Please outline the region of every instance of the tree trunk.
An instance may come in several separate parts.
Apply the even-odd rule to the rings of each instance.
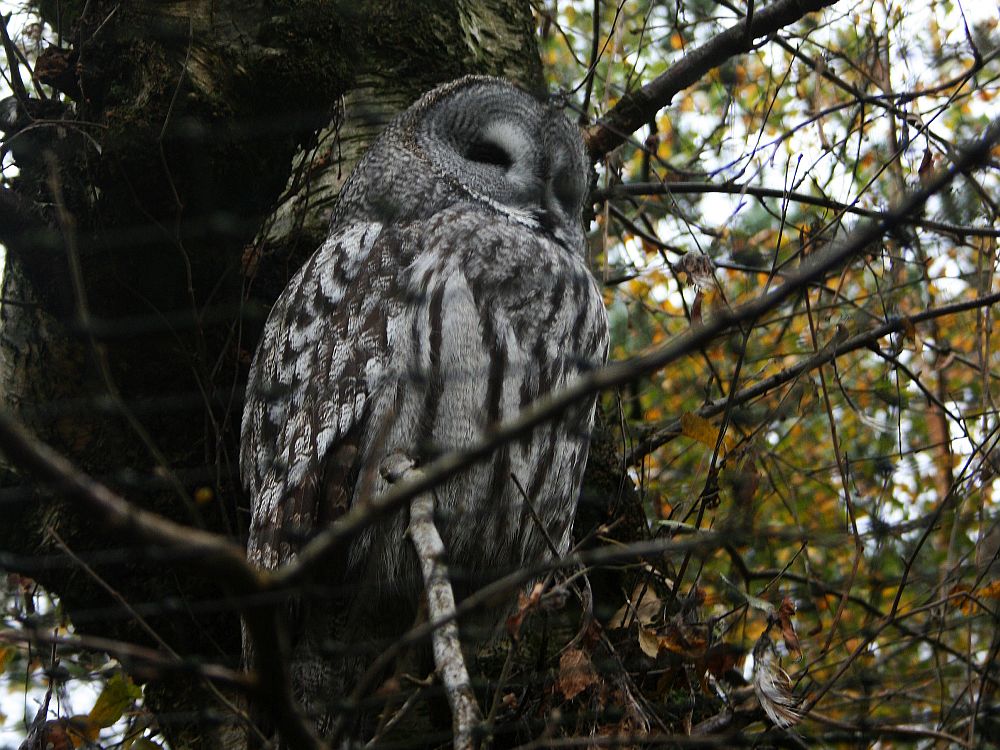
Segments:
[[[235,536],[242,534],[246,507],[237,478],[237,442],[246,370],[267,310],[290,276],[323,238],[330,207],[356,159],[389,118],[436,83],[472,72],[506,76],[532,88],[543,85],[530,8],[523,0],[439,0],[429,3],[337,2],[107,2],[40,4],[46,20],[63,28],[62,47],[45,50],[36,67],[36,76],[62,92],[64,103],[21,101],[19,129],[32,122],[15,151],[21,175],[0,197],[0,238],[9,248],[0,333],[0,384],[4,406],[51,446],[131,501],[177,520]],[[62,553],[62,542],[83,558],[173,647],[184,655],[237,665],[239,632],[236,604],[197,576],[196,569],[109,537],[84,513],[32,491],[12,466],[3,466],[5,522],[0,527],[5,566],[23,570],[59,596],[78,631],[149,643],[133,612],[125,611],[84,569],[44,564]],[[183,718],[164,724],[174,747],[217,747],[214,726],[222,708],[190,679],[160,681],[146,692],[154,708]]]

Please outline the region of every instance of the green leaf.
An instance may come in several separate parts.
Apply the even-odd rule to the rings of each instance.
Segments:
[[[141,695],[141,690],[138,686],[134,685],[129,677],[119,673],[109,679],[89,714],[89,718],[94,725],[103,728],[111,726],[119,720],[123,714]]]

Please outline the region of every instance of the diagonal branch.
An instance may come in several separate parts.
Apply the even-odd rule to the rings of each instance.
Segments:
[[[974,309],[987,308],[1000,303],[1000,291],[992,294],[933,308],[912,316],[894,317],[870,329],[866,330],[808,356],[772,375],[727,397],[717,399],[707,403],[695,412],[699,417],[710,418],[722,413],[728,405],[739,406],[760,397],[803,374],[835,360],[848,353],[866,348],[873,349],[879,340],[886,336],[906,330],[910,327],[931,320],[954,315]],[[633,467],[651,452],[681,435],[682,429],[681,420],[675,419],[650,430],[625,453],[624,464]],[[877,348],[875,353],[884,356]]]
[[[592,126],[586,129],[584,136],[590,159],[596,161],[624,142],[629,135],[655,117],[657,112],[669,105],[675,94],[699,81],[710,71],[734,56],[749,51],[753,45],[753,40],[770,35],[802,18],[808,13],[817,11],[834,4],[837,0],[778,0],[768,6],[755,11],[747,28],[746,22],[740,22],[716,36],[710,41],[692,50],[669,68],[666,72],[641,88],[623,96],[613,108]]]
[[[244,690],[251,690],[255,688],[253,679],[247,675],[216,664],[203,663],[135,644],[92,635],[58,635],[38,629],[27,629],[21,630],[5,629],[0,631],[0,643],[9,644],[25,643],[34,645],[55,646],[67,650],[93,651],[104,652],[115,657],[134,675],[144,669],[158,676],[167,673],[180,673],[193,674],[217,684],[232,686]]]
[[[259,592],[265,587],[266,575],[255,570],[246,559],[242,548],[221,536],[184,526],[150,512],[138,508],[75,468],[69,461],[36,439],[4,412],[0,410],[0,449],[11,462],[31,475],[54,494],[98,514],[111,531],[127,538],[153,545],[166,546],[197,566],[199,571],[215,580],[224,589],[246,597]],[[243,614],[258,654],[256,691],[260,704],[268,707],[283,736],[292,746],[306,750],[325,750],[325,745],[316,736],[293,696],[278,621],[278,607],[272,604],[245,607]]]
[[[100,483],[79,471],[66,459],[39,441],[5,412],[0,410],[0,449],[11,462],[34,477],[55,495],[70,500],[99,514],[110,530],[126,538],[171,548],[194,560],[238,592],[246,594],[260,589],[258,575],[246,561],[243,550],[237,545],[217,535],[181,525],[154,513],[139,509]]]
[[[844,203],[820,196],[741,183],[681,182],[670,182],[662,183],[646,182],[620,184],[594,191],[589,198],[596,202],[612,199],[639,196],[681,194],[709,194],[750,195],[760,199],[771,198],[805,204],[874,219],[883,217],[882,211]],[[966,225],[932,220],[921,217],[913,217],[912,224],[930,230],[962,237],[973,236],[1000,237],[1000,229],[988,226]]]
[[[706,322],[698,323],[663,346],[631,359],[612,363],[585,375],[566,388],[530,405],[515,419],[494,427],[483,441],[468,448],[447,454],[423,467],[419,477],[401,482],[380,497],[355,503],[345,515],[310,541],[296,559],[274,572],[270,583],[276,588],[292,587],[304,582],[324,565],[348,539],[401,507],[417,495],[432,488],[508,443],[526,434],[537,425],[553,418],[572,405],[601,391],[619,386],[654,372],[688,354],[698,351],[716,337],[733,327],[755,319],[842,267],[885,235],[894,231],[918,213],[929,199],[947,187],[957,175],[982,164],[989,157],[991,148],[1000,140],[1000,123],[1000,119],[992,122],[983,135],[964,148],[949,168],[936,174],[924,186],[878,220],[858,227],[845,240],[807,258],[795,271],[788,274],[785,283],[768,293],[736,308],[723,310]]]

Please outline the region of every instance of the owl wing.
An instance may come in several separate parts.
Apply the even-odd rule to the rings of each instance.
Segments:
[[[243,417],[240,457],[242,480],[251,498],[251,523],[248,544],[249,561],[270,570],[288,561],[321,524],[334,520],[348,507],[357,454],[356,441],[372,383],[376,383],[387,362],[387,323],[400,256],[400,236],[375,223],[356,223],[334,232],[292,279],[270,313],[251,368]]]

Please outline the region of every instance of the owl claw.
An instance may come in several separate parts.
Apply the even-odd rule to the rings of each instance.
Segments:
[[[379,468],[380,474],[388,483],[395,483],[403,479],[407,471],[413,468],[417,464],[414,460],[402,452],[396,451],[385,456],[382,461]]]

